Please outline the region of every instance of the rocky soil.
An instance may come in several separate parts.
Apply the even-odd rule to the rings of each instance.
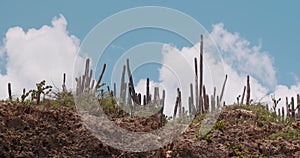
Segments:
[[[291,123],[288,127],[280,123],[261,121],[260,117],[250,110],[226,108],[223,110],[213,130],[203,137],[199,137],[199,127],[201,124],[201,117],[197,116],[193,122],[185,132],[177,139],[163,148],[153,151],[138,153],[133,153],[122,151],[106,145],[92,135],[83,124],[78,114],[75,110],[61,108],[59,109],[44,109],[33,106],[22,106],[4,102],[0,104],[0,157],[80,157],[155,157],[256,157],[300,157],[300,136],[296,134],[300,131],[300,121]],[[151,118],[125,117],[123,118],[115,119],[116,124],[131,131],[143,132],[147,132],[158,128],[158,120]],[[293,139],[286,139],[280,136],[275,139],[270,139],[270,135],[288,130],[292,132]]]

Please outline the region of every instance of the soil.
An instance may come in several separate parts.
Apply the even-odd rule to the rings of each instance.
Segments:
[[[223,122],[221,128],[216,128],[211,131],[203,138],[199,138],[198,132],[201,124],[201,116],[196,116],[195,120],[180,137],[163,148],[154,151],[144,152],[130,152],[122,151],[106,145],[96,138],[92,134],[83,124],[76,110],[66,109],[62,108],[58,109],[44,109],[34,106],[25,106],[2,102],[0,105],[0,158],[12,157],[98,157],[102,158],[117,157],[184,157],[276,157],[300,157],[300,139],[285,140],[281,138],[271,140],[268,138],[270,135],[285,129],[285,125],[278,123],[261,123],[257,121],[257,116],[250,111],[245,110],[224,108],[218,120]],[[136,132],[147,132],[159,128],[159,120],[152,118],[125,117],[114,119],[115,123],[123,128]],[[300,122],[293,122],[292,130],[300,130]]]

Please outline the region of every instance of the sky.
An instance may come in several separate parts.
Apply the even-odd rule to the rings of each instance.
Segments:
[[[46,78],[48,82],[60,87],[62,73],[72,74],[73,62],[76,58],[80,64],[85,60],[77,56],[77,51],[87,34],[100,22],[111,15],[130,8],[145,6],[157,6],[171,8],[187,14],[203,25],[218,45],[218,49],[222,51],[225,64],[225,70],[232,79],[228,81],[229,88],[234,89],[235,93],[226,93],[229,102],[233,102],[244,84],[246,74],[250,74],[253,78],[254,96],[258,99],[263,97],[265,93],[274,93],[281,97],[294,95],[299,92],[299,82],[300,70],[297,66],[300,55],[298,47],[300,22],[298,18],[300,14],[298,7],[300,2],[294,1],[287,2],[266,0],[262,1],[241,2],[236,0],[224,1],[147,1],[137,0],[115,1],[92,1],[88,2],[78,1],[51,1],[46,2],[38,1],[12,1],[0,1],[0,77],[1,89],[5,89],[7,82],[12,82],[14,95],[19,95],[23,87],[29,89],[42,79]],[[114,40],[106,51],[107,55],[105,59],[114,60],[133,47],[145,42],[153,42],[166,43],[160,47],[166,52],[176,52],[184,54],[194,54],[192,47],[197,47],[198,43],[191,43],[173,33],[157,29],[144,28],[127,33]],[[158,66],[144,68],[152,72],[153,82],[165,81],[163,68],[155,72]],[[136,70],[137,87],[143,87],[143,70]],[[6,92],[0,92],[0,98],[7,96]],[[168,63],[167,56],[163,56],[162,62]],[[192,60],[193,55],[184,55],[187,59]],[[112,51],[117,55],[111,56]],[[69,78],[69,88],[71,82]]]

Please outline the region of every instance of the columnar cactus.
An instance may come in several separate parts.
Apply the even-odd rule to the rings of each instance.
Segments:
[[[151,100],[150,95],[150,90],[149,86],[150,82],[149,84],[149,78],[147,78],[146,85],[146,105],[150,103]]]
[[[176,118],[178,105],[179,97],[177,95],[176,100],[176,101],[173,114],[173,120],[177,119]]]
[[[104,74],[106,68],[106,64],[104,64],[102,68],[102,70],[97,82],[95,88],[96,91],[100,86],[101,81]]]
[[[247,79],[247,90],[246,103],[248,105],[250,105],[250,78],[248,74]]]
[[[200,110],[199,105],[199,97],[198,88],[199,90],[198,83],[198,77],[197,62],[197,58],[194,58],[195,72],[195,95],[196,99],[195,97],[196,101],[195,99],[196,104],[196,108],[198,112]]]
[[[200,38],[200,66],[199,64],[200,70],[199,68],[200,74],[199,73],[200,77],[199,92],[199,97],[197,98],[201,99],[197,101],[199,102],[199,107],[202,107],[203,106],[202,95],[203,79],[203,36],[201,33]]]
[[[193,112],[194,106],[194,98],[193,89],[193,85],[194,84],[190,83],[190,105],[189,103],[190,107],[189,108],[190,112],[189,110],[190,114],[195,114],[194,110]]]
[[[64,92],[68,91],[67,90],[65,82],[66,82],[66,73],[63,74],[63,78],[62,91]]]
[[[243,92],[240,104],[243,105],[244,103],[244,99],[246,88],[246,86],[244,86]]]
[[[177,88],[178,99],[178,103],[179,115],[180,117],[182,114],[182,107],[181,96],[181,92],[179,88]]]
[[[291,97],[291,112],[292,118],[295,118],[295,110],[294,101],[294,97]]]
[[[220,95],[220,99],[219,97],[220,101],[222,101],[225,88],[225,87],[227,80],[228,76],[226,73],[225,78],[222,88],[221,94]]]
[[[8,90],[9,100],[12,100],[12,96],[11,83],[8,83]]]
[[[126,90],[125,77],[126,65],[124,65],[123,68],[121,77],[120,90],[120,100],[122,106],[126,101],[125,100],[126,94]]]
[[[129,91],[132,98],[134,102],[134,103],[138,103],[139,105],[138,101],[139,103],[138,98],[138,96],[137,96],[135,91],[134,84],[130,68],[129,63],[129,59],[127,59],[127,70],[128,74],[129,82],[130,83],[128,89],[129,87]]]

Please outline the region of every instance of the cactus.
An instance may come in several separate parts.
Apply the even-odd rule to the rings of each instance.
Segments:
[[[67,92],[66,86],[65,81],[66,83],[66,73],[63,73],[63,79],[62,90],[63,92]]]
[[[281,120],[281,112],[279,107],[278,109],[278,122],[282,121]]]
[[[127,103],[130,107],[132,104],[132,99],[130,95],[130,91],[129,93],[130,89],[129,86],[130,88],[130,83],[128,83],[128,92],[127,99]]]
[[[197,98],[201,99],[197,101],[199,105],[199,108],[200,106],[202,110],[203,105],[202,96],[203,80],[203,36],[201,33],[200,38],[200,66],[199,64],[200,70],[199,68],[200,74],[199,73],[200,77],[199,90],[199,97]]]
[[[12,100],[12,96],[11,83],[8,83],[8,90],[9,100],[11,101]]]
[[[162,105],[162,108],[164,108],[165,98],[165,90],[163,90],[163,92],[161,102],[160,104]]]
[[[176,100],[175,107],[174,107],[173,120],[175,120],[177,113],[177,111],[179,98],[177,95]]]
[[[163,122],[164,114],[163,115],[164,108],[165,94],[165,90],[163,90],[162,98],[161,103],[162,107],[160,113],[160,122],[161,128],[163,126]]]
[[[239,102],[241,95],[238,95],[237,100],[237,105],[240,105],[240,100]]]
[[[223,95],[224,93],[225,87],[227,80],[228,76],[226,73],[224,82],[222,88],[222,90],[220,96],[219,100],[220,98],[220,102],[222,102]]]
[[[154,87],[154,105],[157,106],[158,105],[157,102],[159,100],[158,97],[158,91],[157,87]]]
[[[190,114],[195,114],[194,107],[194,98],[193,89],[193,85],[194,84],[190,83],[190,102],[189,106],[190,104],[189,111],[190,109]]]
[[[182,114],[182,109],[181,96],[181,92],[179,88],[177,88],[178,99],[178,103],[179,115],[180,117]]]
[[[281,112],[282,110],[282,119],[281,117],[282,123],[284,123],[284,119],[285,113],[284,112],[284,108],[283,106]]]
[[[37,89],[35,90],[30,90],[29,93],[31,93],[31,97],[32,101],[34,99],[36,99],[36,104],[40,104],[41,95],[43,94],[44,96],[48,94],[52,91],[52,86],[45,86],[45,82],[47,81],[44,80],[42,81],[41,82],[36,84]]]
[[[202,111],[203,109],[202,113],[206,113],[207,111],[207,103],[206,105],[207,101],[206,94],[207,96],[206,91],[205,85],[203,85],[203,104],[204,102],[203,106],[204,104]]]
[[[89,77],[88,75],[89,71],[89,66],[90,60],[88,57],[86,60],[85,70],[84,77],[82,81],[83,90],[87,88],[88,87],[89,87],[88,83]]]
[[[221,105],[220,100],[218,95],[217,97],[217,108],[220,109]]]
[[[199,90],[198,85],[198,78],[197,63],[197,58],[194,58],[195,72],[195,95],[196,99],[195,97],[196,101],[195,99],[196,105],[196,110],[199,111],[200,111],[199,101],[199,97],[198,88]]]
[[[125,105],[123,104],[127,101],[125,101],[126,95],[126,90],[125,77],[126,65],[124,65],[123,68],[121,77],[120,90],[120,98],[121,102],[120,100],[121,105]]]
[[[146,99],[146,95],[143,95],[143,104],[145,107],[147,103]]]
[[[298,93],[297,96],[297,110],[298,114],[297,117],[300,118],[300,95]]]
[[[96,91],[99,87],[100,89],[100,83],[104,74],[106,68],[106,64],[104,64],[102,68],[101,74],[100,75],[96,84],[95,89]]]
[[[248,74],[247,79],[247,90],[246,101],[246,105],[250,105],[250,78]]]
[[[149,82],[149,78],[147,78],[146,85],[146,105],[150,103],[151,99],[150,98],[150,93]]]
[[[141,105],[141,99],[142,101],[141,94],[141,93],[138,93],[138,104]]]
[[[129,63],[129,59],[127,59],[127,71],[129,80],[129,84],[130,83],[128,87],[129,89],[130,94],[135,104],[139,104],[138,101],[138,96],[137,96],[135,91],[134,84],[130,68]]]
[[[216,100],[215,102],[216,96],[216,87],[214,87],[214,91],[212,96],[211,94],[211,109],[213,112],[216,108]]]
[[[188,106],[189,114],[192,115],[193,114],[192,109],[192,100],[190,95],[188,98]]]
[[[294,97],[291,97],[291,114],[292,118],[295,118],[295,110],[294,101]]]
[[[287,113],[287,117],[290,117],[290,107],[288,101],[288,97],[286,97],[286,105]]]
[[[114,83],[113,88],[114,89],[113,92],[113,96],[116,97],[116,83]]]
[[[271,96],[273,103],[273,109],[275,113],[276,111],[276,109],[278,104],[281,100],[281,98],[280,98],[277,100],[276,101],[275,95],[273,95]]]
[[[240,104],[243,105],[244,104],[243,101],[244,103],[244,99],[246,88],[246,86],[244,86],[243,92]]]

